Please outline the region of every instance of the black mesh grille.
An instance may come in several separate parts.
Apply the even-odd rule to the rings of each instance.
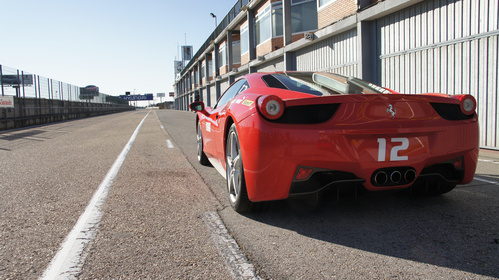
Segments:
[[[327,121],[332,118],[332,117],[340,106],[340,104],[319,104],[317,105],[291,106],[286,108],[282,117],[278,119],[273,121],[273,122],[289,124],[313,124],[322,123]]]
[[[462,113],[459,104],[439,103],[431,103],[432,106],[441,117],[447,120],[461,120],[472,119],[474,116],[474,114],[468,115]]]
[[[313,193],[319,191],[328,186],[332,187],[337,186],[334,182],[348,181],[359,180],[354,174],[346,172],[338,171],[325,171],[323,172],[318,172],[312,175],[308,180],[304,181],[294,181],[291,186],[290,190],[290,194],[298,194]],[[344,182],[347,184],[352,184],[352,182]]]

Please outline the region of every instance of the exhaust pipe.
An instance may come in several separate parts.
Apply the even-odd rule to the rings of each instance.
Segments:
[[[383,171],[380,171],[374,174],[374,182],[378,185],[385,185],[388,181],[388,177],[387,173]]]
[[[398,171],[393,171],[390,176],[390,178],[391,182],[395,183],[397,184],[398,182],[399,184],[402,179],[402,174]]]
[[[416,173],[415,170],[411,169],[409,169],[405,172],[404,177],[405,181],[408,183],[412,182],[416,177]]]

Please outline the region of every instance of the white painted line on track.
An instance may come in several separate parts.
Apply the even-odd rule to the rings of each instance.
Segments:
[[[484,162],[496,164],[499,164],[499,161],[496,161],[488,159],[478,159],[479,162]]]
[[[88,253],[85,249],[90,242],[95,238],[98,227],[102,217],[102,213],[101,208],[105,202],[110,188],[135,140],[143,124],[149,113],[147,113],[135,130],[127,143],[117,158],[94,194],[87,207],[61,245],[58,251],[44,272],[40,279],[46,280],[59,279],[76,279],[81,270],[85,258]]]
[[[499,182],[486,179],[478,178],[479,177],[474,177],[475,180],[491,184],[495,185],[499,185]]]
[[[167,139],[166,142],[167,146],[169,149],[173,149],[174,147],[174,146],[171,140]]]
[[[202,217],[209,229],[213,241],[214,241],[226,263],[232,275],[236,279],[261,279],[256,273],[254,267],[247,259],[241,251],[237,243],[228,232],[218,213],[214,212],[206,212]]]

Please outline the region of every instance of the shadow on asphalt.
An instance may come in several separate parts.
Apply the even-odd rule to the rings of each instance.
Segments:
[[[479,178],[493,181],[499,182],[499,175],[491,174],[477,174],[477,175]],[[499,169],[499,164],[497,168]]]
[[[45,132],[44,130],[29,130],[31,131],[23,132],[12,133],[8,135],[0,135],[0,140],[12,141],[16,140],[23,139],[30,137],[36,137],[36,136]],[[40,139],[28,139],[30,140],[39,141],[43,141]]]
[[[311,207],[299,200],[289,200],[273,202],[259,203],[254,212],[244,215],[249,218],[270,225],[290,230],[311,238],[379,254],[495,277],[499,277],[499,186],[476,181],[473,185],[459,186],[452,192],[438,197],[417,197],[405,192],[362,193],[355,199],[353,193],[341,193],[339,201],[335,192],[326,195],[318,208]],[[168,131],[197,171],[214,191],[225,193],[223,178],[212,168],[201,166],[197,163],[194,121],[195,115],[186,112],[164,111],[157,112]],[[499,181],[499,175],[480,175],[481,178]],[[175,118],[174,123],[168,118]]]
[[[456,191],[439,197],[422,197],[412,196],[408,192],[388,193],[363,193],[355,199],[353,195],[342,195],[338,201],[335,193],[327,195],[317,208],[303,205],[299,200],[290,200],[258,204],[256,211],[246,215],[247,217],[266,224],[291,230],[308,237],[370,252],[489,276],[499,277],[499,206],[485,196],[474,196],[471,201]],[[489,194],[498,197],[499,188],[495,188],[494,192]]]

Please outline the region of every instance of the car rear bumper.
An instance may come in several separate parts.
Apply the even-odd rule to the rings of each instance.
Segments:
[[[429,167],[448,162],[459,162],[459,177],[446,178],[460,184],[469,183],[473,178],[477,164],[478,152],[478,124],[476,120],[458,121],[438,121],[390,125],[378,126],[370,124],[365,126],[343,126],[339,128],[329,123],[309,125],[295,125],[271,123],[255,115],[237,124],[242,154],[249,199],[253,201],[278,200],[287,198],[291,194],[315,192],[338,183],[361,183],[367,190],[374,191],[409,188],[413,183],[388,186],[375,186],[372,182],[373,174],[377,169],[407,167],[414,168],[417,177],[424,176]],[[379,161],[379,146],[377,141],[380,137],[389,140],[395,138],[408,138],[411,144],[407,150],[402,152],[409,159],[401,161]],[[310,167],[320,171],[333,174],[319,179],[312,176],[301,182],[294,180],[298,167]]]

